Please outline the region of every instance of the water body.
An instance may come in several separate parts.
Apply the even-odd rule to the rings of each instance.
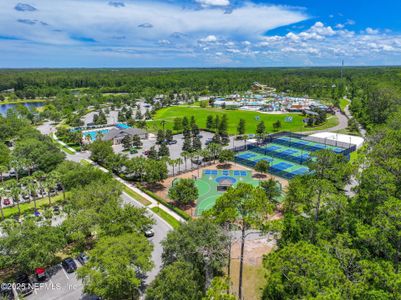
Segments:
[[[0,104],[0,115],[6,115],[8,109],[12,109],[19,104],[25,105],[24,106],[29,108],[31,107],[36,108],[41,107],[45,105],[45,102],[29,102],[25,103],[21,102],[22,103],[14,104]]]

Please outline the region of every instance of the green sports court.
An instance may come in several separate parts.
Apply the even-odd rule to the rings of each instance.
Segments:
[[[252,178],[252,172],[243,170],[206,170],[208,169],[202,171],[202,176],[196,180],[196,185],[198,189],[199,195],[196,208],[195,214],[198,216],[202,214],[205,211],[213,207],[216,201],[225,191],[228,187],[237,185],[240,182],[251,184],[254,186],[258,186],[260,181]],[[282,197],[276,201],[281,201]],[[281,186],[277,187],[281,190]]]

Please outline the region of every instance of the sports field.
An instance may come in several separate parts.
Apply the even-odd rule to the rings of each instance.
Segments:
[[[220,118],[224,115],[227,115],[228,121],[228,133],[232,135],[237,133],[237,128],[239,119],[244,119],[246,122],[246,134],[255,134],[257,125],[261,121],[265,122],[267,132],[273,132],[273,123],[279,120],[282,126],[279,130],[297,132],[312,130],[319,130],[329,128],[337,125],[338,121],[336,117],[329,118],[326,123],[321,126],[311,128],[305,127],[303,123],[304,116],[296,113],[288,114],[265,114],[257,112],[238,110],[224,110],[216,108],[206,108],[183,106],[173,106],[158,110],[152,121],[148,122],[148,128],[154,131],[163,127],[160,121],[165,121],[165,129],[173,129],[173,125],[174,119],[178,117],[182,118],[185,116],[189,117],[195,116],[197,124],[201,128],[206,128],[207,115],[219,116]],[[292,122],[285,122],[287,116],[292,116]]]
[[[251,151],[244,151],[236,154],[235,159],[238,163],[245,165],[249,167],[254,167],[258,161],[265,160],[269,162],[269,173],[288,179],[295,177],[297,175],[301,175],[306,173],[310,170],[303,165],[299,164],[283,159],[266,155]]]
[[[286,146],[278,144],[272,143],[263,146],[257,147],[252,147],[251,151],[261,154],[279,158],[300,164],[305,164],[309,160],[310,156],[310,152],[302,149],[296,149]]]
[[[260,181],[252,178],[252,172],[248,171],[240,170],[203,170],[201,178],[196,180],[196,185],[198,189],[199,195],[196,208],[195,214],[198,216],[202,214],[205,211],[213,207],[215,203],[217,198],[221,196],[224,192],[217,191],[217,187],[222,180],[231,182],[234,186],[241,182],[251,184],[254,186],[259,186]],[[284,196],[280,196],[280,198],[276,201],[281,201]],[[279,188],[281,189],[281,185]]]

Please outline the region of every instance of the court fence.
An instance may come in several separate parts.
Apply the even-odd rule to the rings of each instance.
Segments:
[[[231,150],[237,153],[247,151],[253,152],[301,165],[305,165],[309,161],[311,152],[314,152],[319,150],[328,149],[338,154],[343,154],[348,160],[350,157],[350,153],[356,150],[356,145],[349,143],[338,142],[322,138],[314,137],[296,133],[286,132],[281,132],[268,135],[261,142],[246,144],[231,148]],[[298,175],[307,173],[309,170],[306,166],[295,170],[285,170],[290,168],[284,164],[279,163],[269,167],[269,173],[281,177],[288,179],[291,179]],[[235,162],[249,167],[254,168],[258,160],[253,160],[235,155]],[[282,151],[277,151],[265,148],[267,145],[273,143],[302,151],[300,156],[298,151],[289,151],[290,149]]]

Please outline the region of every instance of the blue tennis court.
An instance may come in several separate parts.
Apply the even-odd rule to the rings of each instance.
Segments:
[[[294,166],[293,164],[284,162],[281,162],[279,163],[271,166],[274,168],[281,170],[285,170]]]

